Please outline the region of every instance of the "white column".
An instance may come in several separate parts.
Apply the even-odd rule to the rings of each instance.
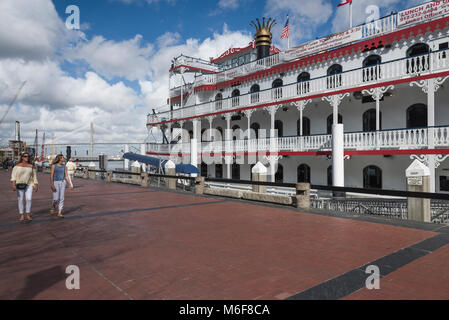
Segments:
[[[328,97],[323,97],[322,100],[330,102],[333,108],[333,115],[332,138],[332,160],[333,164],[332,168],[333,180],[333,185],[339,187],[344,187],[345,184],[344,179],[345,178],[344,171],[344,128],[343,124],[338,124],[338,108],[341,102],[345,97],[349,96],[349,92],[344,94],[335,95]]]
[[[141,155],[146,155],[146,144],[141,144]]]
[[[334,187],[345,187],[344,174],[344,124],[333,124],[332,142],[333,146],[332,160],[333,166],[332,165],[333,182]]]
[[[231,164],[233,163],[233,159],[232,152],[233,154],[232,145],[232,140],[230,124],[231,122],[231,113],[230,115],[229,113],[225,115],[226,122],[227,124],[227,128],[225,132],[225,160],[227,171],[227,179],[231,179],[232,178],[231,171]],[[227,153],[232,155],[226,155]]]
[[[270,176],[271,182],[275,182],[276,164],[279,159],[275,134],[275,117],[277,110],[283,105],[275,105],[267,107],[264,109],[269,112],[271,117],[270,140],[269,150],[270,156],[269,154],[268,159],[270,163]]]
[[[196,119],[195,119],[192,121],[193,125],[193,137],[191,140],[191,164],[195,166],[196,167],[198,167],[198,125],[199,121]]]
[[[428,122],[428,149],[435,149],[434,133],[435,119],[435,79],[433,78],[427,80],[428,91],[427,94],[427,100]],[[435,160],[436,156],[428,154],[428,167],[430,171],[430,192],[435,194],[436,188],[436,165]]]

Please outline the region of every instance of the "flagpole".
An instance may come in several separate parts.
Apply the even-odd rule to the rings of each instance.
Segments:
[[[349,6],[350,8],[350,29],[352,29],[353,25],[353,12],[352,7],[352,3],[351,1]]]

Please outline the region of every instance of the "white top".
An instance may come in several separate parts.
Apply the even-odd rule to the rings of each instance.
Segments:
[[[15,166],[13,169],[11,176],[11,181],[15,181],[17,185],[18,184],[26,184],[33,187],[38,184],[37,175],[36,169],[29,167]]]
[[[72,162],[74,161],[71,161],[67,162],[66,166],[68,171],[76,171],[76,163]]]
[[[406,171],[406,177],[413,177],[430,176],[430,171],[428,167],[418,160],[415,160],[411,165]]]

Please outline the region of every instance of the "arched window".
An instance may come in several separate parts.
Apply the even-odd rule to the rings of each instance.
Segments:
[[[208,141],[209,137],[207,135],[207,137],[203,134],[205,133],[207,129],[202,129],[201,132],[201,141]]]
[[[260,91],[260,86],[257,84],[253,84],[255,85],[251,86],[250,91],[250,93],[255,93]]]
[[[277,130],[278,137],[283,137],[283,122],[280,120],[276,120],[275,123],[275,130]]]
[[[203,162],[201,165],[201,176],[204,177],[208,177],[208,169],[207,164]]]
[[[309,166],[305,164],[301,164],[297,169],[297,177],[298,183],[311,183],[311,171]]]
[[[303,117],[303,123],[302,121],[303,127],[303,136],[309,136],[310,134],[310,119],[306,117]],[[297,122],[297,135],[299,136],[301,135],[300,128],[300,123],[301,119],[298,119]]]
[[[327,121],[327,134],[332,134],[333,118],[333,114],[332,114],[328,116]],[[342,124],[343,122],[343,118],[340,113],[339,115],[338,113],[338,124]]]
[[[233,163],[235,164],[232,164],[232,179],[235,180],[240,180],[240,166],[241,165]]]
[[[283,86],[283,80],[281,79],[278,79],[274,80],[272,84],[272,88],[278,88]]]
[[[231,95],[232,97],[232,107],[236,107],[239,106],[240,102],[239,95],[240,97],[240,91],[238,89],[234,89],[236,90],[233,90]]]
[[[376,129],[376,109],[368,109],[363,115],[363,131],[367,132],[368,131],[375,131]],[[382,115],[380,112],[380,131],[382,128]]]
[[[302,72],[302,73],[298,75],[297,80],[298,84],[297,85],[297,94],[300,95],[308,93],[310,90],[310,81],[309,83],[310,78],[310,74],[307,72]]]
[[[419,73],[425,71],[429,69],[429,58],[427,54],[431,51],[428,45],[424,43],[417,43],[408,49],[406,53],[406,58],[412,58],[407,60],[407,73]]]
[[[192,130],[190,131],[189,132],[190,139],[193,139],[193,131]]]
[[[223,100],[223,96],[222,93],[218,93],[215,97],[215,106],[216,110],[221,110],[223,105],[222,98]]]
[[[254,84],[250,89],[250,95],[251,93],[250,99],[252,104],[254,103],[258,103],[259,101],[259,96],[260,86],[258,84]]]
[[[407,128],[416,128],[425,127],[428,125],[427,112],[427,106],[424,104],[414,104],[407,109]]]
[[[260,125],[258,123],[254,123],[249,127],[252,129],[251,132],[251,139],[256,138],[254,139],[258,139],[259,135]],[[252,135],[255,134],[255,137]]]
[[[283,166],[280,164],[278,164],[278,169],[276,173],[275,174],[275,182],[278,183],[283,183],[284,178],[283,171]]]
[[[303,72],[299,74],[297,78],[297,82],[302,82],[311,80],[310,79],[310,74],[307,72]]]
[[[328,68],[327,73],[328,78],[327,79],[327,88],[330,89],[335,88],[341,86],[342,80],[341,74],[343,70],[342,66],[338,64],[335,64]]]
[[[282,87],[283,85],[283,80],[281,79],[275,79],[272,84],[272,88],[274,89],[272,92],[272,97],[274,100],[279,99],[281,99],[283,95]]]
[[[364,59],[363,64],[363,82],[377,80],[380,74],[380,68],[375,66],[377,66],[381,64],[382,60],[381,56],[377,55],[371,55]]]
[[[329,166],[327,170],[327,185],[329,186],[333,186],[333,171],[332,166]]]
[[[251,166],[250,164],[250,172],[249,170],[250,176],[250,181],[253,181],[253,176],[252,172],[255,165],[256,164],[252,164]]]
[[[376,166],[367,166],[363,171],[363,178],[364,188],[371,189],[382,189],[382,170]]]
[[[215,177],[221,179],[223,178],[223,165],[221,164],[216,164],[215,169]]]

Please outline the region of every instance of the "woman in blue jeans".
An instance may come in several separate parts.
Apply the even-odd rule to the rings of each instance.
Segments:
[[[51,188],[53,192],[53,203],[49,213],[54,214],[57,207],[58,209],[58,217],[63,218],[62,212],[64,207],[64,200],[65,190],[66,186],[70,184],[64,157],[61,153],[54,160],[52,164],[51,173]]]

